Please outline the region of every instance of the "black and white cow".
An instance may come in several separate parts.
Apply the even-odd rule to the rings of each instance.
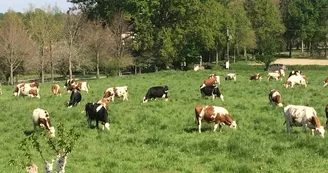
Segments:
[[[100,120],[103,126],[102,127],[103,130],[105,128],[109,130],[110,125],[109,122],[108,117],[108,113],[106,107],[99,103],[87,103],[85,106],[85,110],[88,123],[89,127],[91,127],[91,123],[93,119],[94,120],[96,121],[96,126],[98,129],[98,123]]]
[[[143,103],[147,102],[149,99],[164,98],[165,98],[166,101],[168,101],[168,86],[164,85],[165,86],[156,86],[149,88],[144,98],[143,99]]]
[[[293,75],[296,75],[297,76],[302,74],[302,71],[298,70],[293,70],[295,71],[291,71],[289,74],[288,78]]]
[[[217,97],[220,97],[221,100],[224,101],[224,97],[217,86],[206,86],[202,88],[200,88],[200,92],[203,97],[208,96],[212,96],[213,100]]]
[[[72,92],[70,97],[70,101],[67,103],[69,108],[73,106],[76,106],[82,99],[82,97],[80,91],[78,89],[74,89]]]

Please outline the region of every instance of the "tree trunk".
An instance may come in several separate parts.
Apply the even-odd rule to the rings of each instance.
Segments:
[[[10,67],[10,77],[9,81],[10,79],[10,83],[11,85],[15,84],[13,83],[14,79],[12,78],[14,78],[13,71],[14,73],[13,65],[11,62]]]
[[[69,44],[69,59],[68,57],[69,65],[69,79],[72,80],[73,79],[72,75],[73,77],[72,72],[72,48],[73,40],[71,37]]]
[[[218,50],[215,50],[216,64],[217,67],[219,63],[219,55]]]
[[[96,78],[100,79],[99,78],[100,74],[99,65],[99,54],[97,51],[96,56]]]
[[[289,58],[292,58],[292,40],[290,38],[289,43]]]
[[[54,82],[54,66],[52,54],[52,44],[50,40],[49,54],[50,60],[51,75],[51,81]]]
[[[302,39],[301,41],[301,51],[303,54],[304,50],[304,43]]]
[[[246,59],[247,62],[247,50],[245,45],[244,48],[244,56]]]
[[[41,83],[44,83],[44,46],[41,46]]]

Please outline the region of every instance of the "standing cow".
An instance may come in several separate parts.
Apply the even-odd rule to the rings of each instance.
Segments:
[[[213,101],[216,97],[218,97],[223,101],[224,101],[224,97],[220,91],[218,87],[214,86],[206,86],[202,88],[200,88],[200,92],[203,97],[208,96],[212,96]]]
[[[202,88],[206,86],[215,86],[220,85],[220,76],[219,76],[215,74],[210,74],[210,76],[208,78],[204,79],[203,83],[201,87]]]
[[[307,86],[305,79],[300,75],[293,75],[291,76],[290,76],[284,84],[283,86],[286,88],[288,88],[290,86],[292,89],[295,84],[298,85],[304,85],[306,88]]]
[[[103,98],[111,98],[112,101],[114,101],[114,97],[122,97],[124,102],[124,100],[128,100],[128,87],[126,86],[122,86],[118,87],[111,87],[105,90]]]
[[[261,82],[262,78],[262,75],[259,73],[255,73],[257,74],[252,74],[249,79],[250,80],[260,80]]]
[[[269,99],[270,103],[274,104],[280,107],[283,107],[283,104],[281,102],[281,95],[277,90],[273,89],[271,91],[270,89],[269,95]]]
[[[71,94],[69,102],[67,103],[69,108],[75,106],[80,103],[81,99],[82,101],[82,96],[79,90],[80,89],[74,89]]]
[[[88,84],[88,82],[78,82],[74,79],[70,79],[66,80],[66,81],[64,85],[64,89],[65,87],[69,93],[70,92],[75,89],[79,89],[80,91],[84,91],[88,93],[88,91],[90,88]]]
[[[53,126],[51,126],[50,117],[48,111],[45,110],[40,108],[38,108],[34,110],[32,116],[32,120],[34,128],[35,130],[37,126],[38,127],[42,127],[49,131],[51,137],[55,137],[55,130]]]
[[[39,83],[35,81],[36,82],[26,83],[21,83],[17,85],[14,89],[14,93],[13,91],[14,96],[19,96],[19,95],[31,97],[35,97],[40,98],[39,91],[40,93],[39,88]]]
[[[52,94],[56,96],[61,96],[61,90],[59,85],[57,84],[52,84],[51,87]]]
[[[219,129],[221,132],[222,125],[227,125],[231,128],[236,129],[237,127],[236,121],[233,121],[229,113],[225,108],[216,106],[205,106],[197,105],[195,108],[195,115],[196,121],[198,125],[198,130],[200,134],[201,132],[201,124],[203,120],[207,121],[208,122],[214,122],[214,127],[213,131],[217,131],[216,130],[219,125]]]
[[[233,73],[229,73],[225,76],[225,80],[232,80],[236,81],[237,74]]]
[[[288,105],[283,109],[284,113],[286,126],[287,132],[291,133],[292,127],[293,126],[301,126],[303,127],[303,131],[305,132],[307,127],[311,129],[312,135],[319,135],[324,138],[325,130],[323,126],[321,126],[320,121],[314,108],[306,106],[298,105]]]
[[[156,86],[149,88],[146,94],[143,99],[143,103],[147,102],[149,99],[164,98],[165,98],[166,101],[168,101],[168,86],[164,85],[165,86]]]
[[[100,103],[87,103],[85,106],[85,110],[88,123],[89,127],[91,127],[91,123],[94,119],[96,122],[96,126],[98,129],[98,123],[100,120],[103,126],[102,129],[107,128],[105,129],[109,130],[110,126],[108,118],[108,113],[106,107]],[[107,99],[102,100],[103,101]]]

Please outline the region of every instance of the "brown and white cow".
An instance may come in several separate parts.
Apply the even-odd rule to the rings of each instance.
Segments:
[[[269,94],[269,99],[270,103],[274,104],[280,107],[283,107],[283,104],[281,102],[281,95],[277,90],[273,89],[272,89]]]
[[[37,126],[38,127],[41,127],[46,129],[49,133],[51,137],[55,137],[55,130],[53,126],[51,126],[50,116],[49,115],[48,111],[45,110],[40,108],[36,108],[33,112],[32,116],[32,120],[34,128],[35,130]]]
[[[274,72],[269,72],[267,75],[267,81],[269,81],[271,79],[278,80],[282,80],[282,79],[285,75],[285,73],[283,69],[279,69],[281,70],[278,70]]]
[[[252,80],[260,80],[261,82],[262,78],[262,75],[259,73],[255,73],[257,74],[252,74],[249,79],[249,81]]]
[[[105,90],[103,98],[112,99],[110,100],[114,101],[114,97],[122,97],[124,102],[124,100],[128,100],[128,87],[126,86],[121,86],[117,87],[112,87],[108,88]]]
[[[300,105],[287,105],[284,109],[284,113],[286,126],[286,130],[290,133],[292,129],[292,126],[301,126],[303,127],[303,131],[305,132],[307,127],[311,129],[312,135],[319,135],[324,138],[325,130],[323,126],[321,126],[320,121],[317,115],[317,113],[313,107],[311,107]]]
[[[215,74],[210,74],[208,78],[204,79],[202,86],[199,88],[202,88],[206,86],[215,86],[220,85],[220,76],[219,76]]]
[[[70,92],[75,89],[77,89],[81,91],[84,91],[88,93],[88,91],[90,88],[88,84],[88,82],[79,82],[74,79],[70,79],[66,80],[66,81],[64,85],[64,89],[65,87],[69,93]]]
[[[198,130],[200,134],[201,132],[201,124],[203,120],[207,121],[208,122],[214,122],[214,130],[212,131],[216,131],[217,127],[219,126],[220,129],[219,129],[221,132],[222,125],[227,125],[231,128],[235,129],[238,127],[237,126],[236,122],[232,120],[229,113],[225,108],[216,106],[208,106],[210,105],[205,106],[197,105],[195,108],[195,116],[198,126]]]
[[[323,87],[327,86],[328,84],[328,77],[324,80],[323,84],[324,83]]]
[[[15,97],[16,96],[22,95],[24,96],[35,97],[40,98],[39,91],[39,83],[37,82],[33,82],[31,83],[21,83],[16,86],[13,93]]]
[[[56,96],[61,96],[61,90],[59,85],[57,84],[52,84],[51,87],[52,94]]]
[[[305,79],[304,80],[303,76],[299,75],[293,75],[291,76],[290,76],[284,84],[283,86],[286,88],[288,88],[290,85],[291,89],[294,85],[304,85],[306,88],[307,86]]]

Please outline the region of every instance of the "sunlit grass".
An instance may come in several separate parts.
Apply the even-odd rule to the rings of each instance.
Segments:
[[[49,110],[53,126],[62,123],[68,128],[75,128],[82,133],[78,143],[68,158],[66,172],[81,172],[85,173],[106,172],[152,172],[244,172],[325,172],[327,168],[327,138],[312,137],[309,130],[304,134],[301,128],[295,127],[291,134],[286,134],[282,109],[269,104],[268,93],[271,88],[281,91],[283,104],[308,104],[317,110],[321,123],[325,123],[324,108],[328,101],[326,88],[322,87],[322,82],[327,75],[324,68],[294,67],[303,70],[308,77],[310,83],[307,88],[298,86],[286,89],[282,87],[283,81],[248,81],[249,75],[258,72],[267,75],[262,66],[252,66],[248,67],[242,64],[232,65],[232,70],[228,71],[223,70],[193,71],[162,71],[155,73],[117,77],[95,80],[88,80],[91,88],[88,94],[82,92],[82,103],[76,107],[68,109],[65,105],[69,98],[69,94],[64,91],[61,97],[51,96],[50,83],[41,84],[41,99],[12,96],[13,86],[2,86],[4,94],[0,98],[2,115],[0,116],[1,146],[0,172],[24,172],[23,168],[8,165],[9,160],[23,157],[19,147],[20,141],[26,137],[26,133],[33,130],[31,118],[33,109],[40,107]],[[116,99],[110,104],[109,117],[111,124],[110,132],[96,129],[88,129],[85,114],[81,112],[87,102],[94,102],[102,96],[105,89],[109,87],[127,85],[129,92],[129,100]],[[225,126],[221,132],[212,132],[213,124],[203,123],[202,129],[203,133],[199,134],[194,119],[194,108],[196,104],[223,106],[229,111],[233,119],[237,121],[238,129],[235,131]],[[225,97],[224,103],[220,99],[200,98],[199,87],[203,80],[209,73],[218,73],[221,77],[221,84],[220,89]],[[150,86],[167,85],[169,89],[169,102],[159,99],[142,104],[142,99]],[[237,82],[223,80],[227,72],[238,72]],[[42,171],[42,160],[34,150],[33,160]],[[59,83],[62,87],[64,82]]]

